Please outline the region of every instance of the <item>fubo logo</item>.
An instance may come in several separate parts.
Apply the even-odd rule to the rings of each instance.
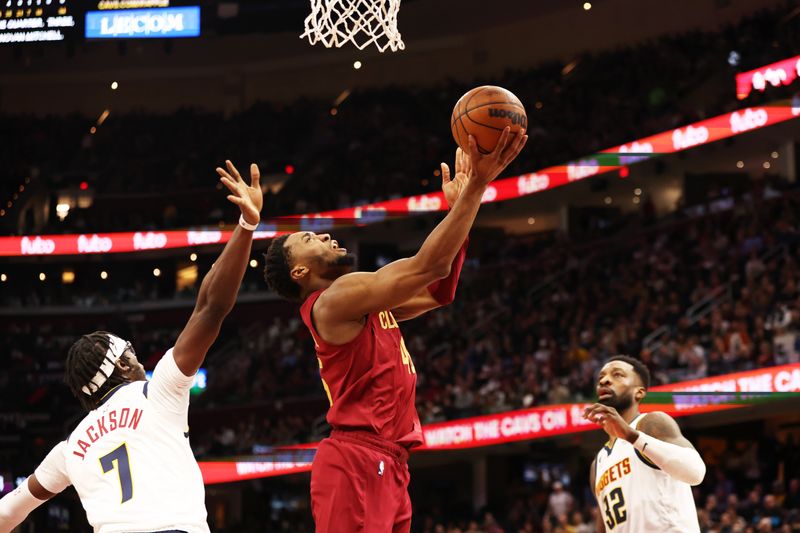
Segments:
[[[433,211],[438,211],[441,207],[441,199],[437,196],[432,196],[423,195],[409,198],[407,206],[410,212]]]
[[[222,233],[218,231],[187,231],[187,240],[189,245],[197,245],[217,243],[222,239]]]
[[[674,150],[681,150],[702,144],[708,141],[709,137],[709,133],[707,128],[703,126],[697,127],[688,126],[683,130],[679,128],[673,131],[672,137]]]
[[[541,174],[534,173],[530,174],[523,174],[517,179],[518,195],[526,195],[535,193],[547,189],[550,183],[550,177],[546,174]]]
[[[112,249],[113,245],[112,239],[94,234],[89,237],[85,235],[80,235],[78,238],[78,253],[104,253],[108,252]]]
[[[762,108],[756,108],[754,109],[748,108],[741,113],[737,112],[732,112],[730,119],[730,126],[733,133],[739,133],[758,128],[764,126],[768,120],[768,114],[766,110]]]
[[[49,239],[44,239],[38,236],[31,239],[25,236],[21,240],[21,247],[20,251],[21,255],[47,255],[52,254],[55,250],[56,246],[54,241]]]
[[[136,232],[133,237],[133,245],[134,249],[139,250],[160,249],[165,247],[168,241],[167,236],[163,233],[148,232],[144,233]]]
[[[567,165],[567,176],[569,181],[575,181],[587,178],[598,173],[599,169],[599,163],[594,159],[585,159]]]

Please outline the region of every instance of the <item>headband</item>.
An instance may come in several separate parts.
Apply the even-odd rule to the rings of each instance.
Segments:
[[[109,341],[109,347],[104,357],[103,361],[94,377],[80,390],[89,397],[102,386],[113,373],[116,363],[126,350],[128,345],[127,341],[113,335],[108,335]]]

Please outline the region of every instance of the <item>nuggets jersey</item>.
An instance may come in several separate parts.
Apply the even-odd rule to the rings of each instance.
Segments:
[[[389,310],[369,314],[363,329],[353,340],[344,345],[332,345],[324,342],[314,327],[311,312],[314,304],[325,289],[312,293],[301,307],[301,315],[314,340],[323,384],[330,403],[327,420],[334,429],[367,431],[407,448],[420,445],[423,441],[420,421],[415,407],[416,371],[399,329],[399,325]]]
[[[95,533],[148,532],[179,530],[194,533],[208,533],[202,476],[188,441],[188,417],[189,391],[193,378],[184,376],[177,366],[170,349],[156,366],[151,380],[128,383],[111,390],[96,409],[87,414],[67,440],[58,444],[34,473],[44,488],[52,492],[60,492],[72,483],[75,487]]]
[[[630,443],[620,438],[605,445],[596,457],[595,492],[607,533],[687,533],[700,532],[696,509],[690,485],[677,480],[664,473]],[[630,425],[635,429],[645,414],[639,414]]]

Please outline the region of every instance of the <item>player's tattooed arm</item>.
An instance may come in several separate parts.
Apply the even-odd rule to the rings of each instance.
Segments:
[[[173,353],[177,365],[183,374],[190,376],[195,374],[202,363],[208,350],[218,336],[223,320],[233,308],[250,256],[253,232],[239,225],[217,260],[202,282],[194,310],[186,326],[177,339]],[[260,187],[260,175],[258,167],[253,163],[250,169],[251,179],[250,186],[244,182],[238,171],[230,161],[226,161],[227,170],[220,168],[216,169],[223,183],[232,193],[226,198],[239,207],[246,223],[254,225],[258,224],[263,203],[263,194]]]
[[[639,430],[655,438],[669,443],[688,448],[694,448],[690,441],[684,437],[676,421],[668,414],[661,412],[651,412],[644,416],[637,426]],[[638,431],[635,437],[632,442],[638,438]]]

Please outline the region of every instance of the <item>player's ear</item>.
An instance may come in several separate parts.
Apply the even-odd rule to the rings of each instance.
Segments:
[[[292,268],[290,274],[292,279],[296,282],[300,282],[307,278],[310,272],[307,266],[301,265],[297,265]]]
[[[122,357],[121,357],[116,361],[115,365],[118,369],[124,373],[126,373],[131,370],[131,366],[125,356]]]
[[[636,402],[640,402],[645,398],[646,394],[646,389],[642,387],[638,387],[635,393],[635,398]]]

